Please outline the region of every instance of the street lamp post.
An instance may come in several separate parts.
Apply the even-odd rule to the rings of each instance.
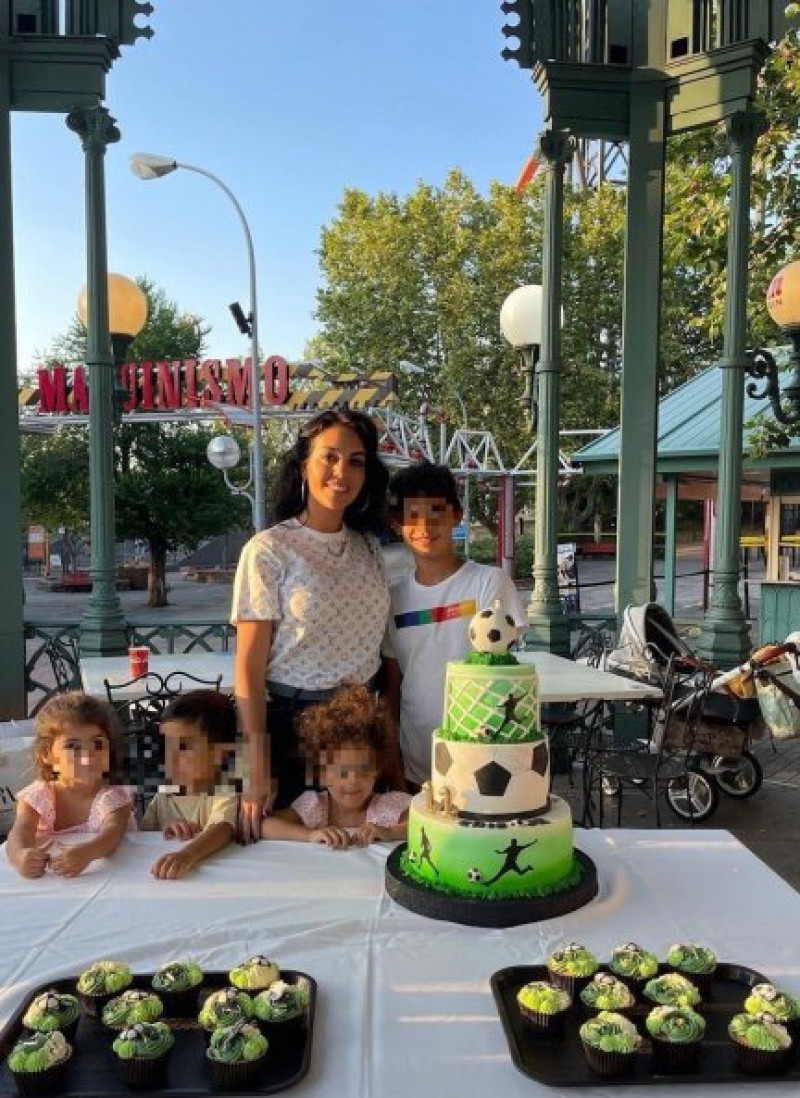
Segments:
[[[236,485],[229,477],[228,472],[239,463],[241,456],[241,451],[237,440],[229,435],[220,435],[212,438],[208,444],[206,450],[207,459],[214,467],[222,472],[225,484],[234,496],[241,496],[247,499],[250,503],[254,526],[257,530],[255,514],[255,496],[249,489],[254,483],[254,457],[252,445],[249,449],[250,476],[244,485]]]
[[[758,399],[765,397],[769,399],[773,415],[778,422],[797,431],[800,427],[800,259],[783,267],[772,279],[767,294],[767,308],[772,319],[793,345],[789,361],[794,370],[790,382],[781,389],[777,364],[771,354],[763,349],[753,352],[746,372],[756,380],[748,382],[747,390],[748,396]],[[763,389],[759,390],[758,381],[764,381]]]
[[[135,281],[116,273],[109,273],[107,281],[108,287],[108,320],[115,375],[115,384],[112,399],[112,419],[118,425],[121,421],[123,407],[128,397],[128,391],[122,383],[121,372],[130,345],[146,325],[148,316],[148,304],[147,297]],[[82,323],[88,328],[88,287],[84,287],[78,299],[77,311]]]
[[[253,523],[256,531],[264,529],[266,525],[264,462],[262,428],[261,374],[259,362],[257,291],[255,256],[251,231],[241,206],[230,188],[216,175],[205,169],[156,154],[138,153],[130,157],[131,171],[142,180],[158,179],[179,169],[195,172],[209,179],[222,189],[235,208],[244,232],[248,257],[250,292],[250,315],[236,320],[241,329],[250,335],[251,349],[251,390],[253,414],[252,465],[253,489]]]

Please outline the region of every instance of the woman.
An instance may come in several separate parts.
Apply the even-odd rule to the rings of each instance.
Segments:
[[[277,784],[276,807],[286,807],[310,784],[307,759],[295,730],[295,717],[304,707],[327,699],[337,687],[349,683],[370,683],[378,671],[389,600],[381,552],[375,536],[382,528],[388,475],[378,456],[378,436],[373,423],[363,412],[331,410],[322,413],[305,425],[284,460],[276,495],[276,525],[252,537],[241,554],[234,587],[232,621],[237,625],[236,694],[250,773],[249,791],[242,798],[239,835],[246,842],[259,839],[261,817]]]

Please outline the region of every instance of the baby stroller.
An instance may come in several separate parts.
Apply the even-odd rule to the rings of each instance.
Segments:
[[[658,729],[654,729],[653,740],[666,751],[690,749],[690,766],[694,772],[691,801],[687,803],[687,795],[671,796],[668,788],[667,798],[671,808],[680,817],[697,821],[708,818],[716,808],[719,790],[730,797],[744,799],[756,793],[764,780],[761,764],[748,748],[766,733],[756,693],[747,689],[743,669],[733,672],[713,677],[710,689],[704,699],[699,717],[689,733],[680,719],[670,720],[666,744],[658,743]],[[701,667],[694,652],[678,634],[669,613],[657,603],[626,607],[617,646],[607,657],[606,669],[656,685],[661,685],[670,659]],[[682,687],[674,701],[677,716],[689,705],[693,690],[690,684]]]

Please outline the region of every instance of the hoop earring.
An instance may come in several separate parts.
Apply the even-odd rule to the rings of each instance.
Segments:
[[[362,514],[366,513],[369,509],[371,504],[371,497],[368,491],[363,501],[354,514]]]
[[[304,508],[307,502],[307,482],[304,477],[301,482],[301,502]]]

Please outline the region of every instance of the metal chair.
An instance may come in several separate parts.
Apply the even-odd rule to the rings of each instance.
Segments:
[[[714,674],[713,667],[674,654],[668,661],[662,683],[663,697],[651,715],[649,739],[625,745],[610,743],[603,734],[587,743],[584,770],[584,824],[594,824],[593,809],[597,804],[599,825],[603,827],[604,795],[617,796],[617,826],[621,826],[624,795],[629,789],[649,796],[654,803],[657,827],[661,828],[660,797],[665,794],[672,810],[692,824],[708,818],[717,807],[718,793],[714,778],[693,767],[693,738]],[[676,737],[670,734],[674,725],[680,725],[680,735]]]
[[[56,685],[56,693],[64,693],[76,690],[80,690],[82,686],[79,665],[79,657],[75,638],[70,636],[60,638],[53,636],[47,642],[44,648],[44,652],[50,664]]]

